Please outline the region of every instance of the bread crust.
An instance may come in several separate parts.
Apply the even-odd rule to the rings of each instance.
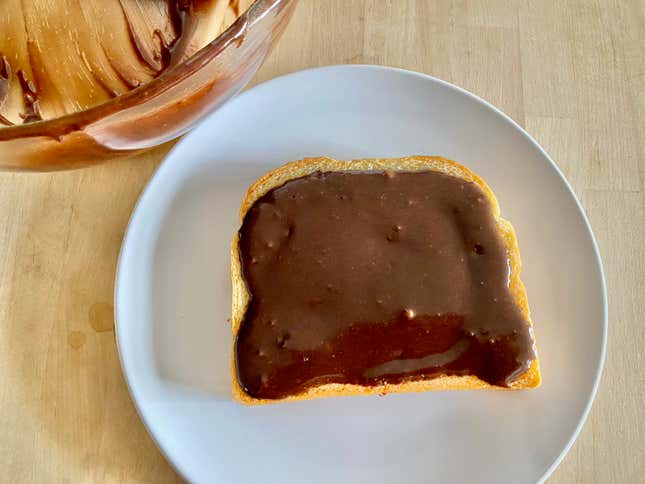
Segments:
[[[349,161],[341,161],[325,157],[307,158],[286,164],[262,176],[249,188],[240,208],[240,222],[242,222],[247,212],[260,197],[290,180],[318,172],[367,171],[435,171],[476,183],[482,190],[490,202],[497,226],[507,248],[510,270],[509,287],[524,315],[532,326],[526,290],[520,278],[521,261],[515,232],[511,223],[500,217],[500,209],[494,193],[484,181],[469,169],[451,160],[436,156],[412,156],[403,158],[381,159],[361,159]],[[236,231],[231,248],[232,310],[231,320],[233,345],[231,370],[233,400],[248,405],[254,405],[346,395],[361,395],[453,390],[482,389],[486,388],[507,390],[538,387],[541,382],[537,350],[534,346],[536,356],[527,371],[520,375],[508,388],[492,385],[473,375],[444,375],[425,380],[415,380],[398,383],[367,386],[352,384],[330,383],[310,388],[298,394],[279,399],[258,399],[247,394],[238,382],[235,355],[235,343],[250,297],[242,272],[239,250],[239,235]]]

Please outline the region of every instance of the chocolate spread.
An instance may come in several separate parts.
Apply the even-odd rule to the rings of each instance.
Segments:
[[[531,329],[509,288],[509,258],[489,201],[477,184],[436,172],[332,172],[317,173],[290,181],[259,198],[246,215],[241,228],[239,248],[243,274],[251,298],[237,337],[235,353],[238,380],[247,393],[256,398],[279,399],[325,383],[382,384],[430,378],[441,375],[474,375],[491,384],[506,387],[528,368],[535,357]]]

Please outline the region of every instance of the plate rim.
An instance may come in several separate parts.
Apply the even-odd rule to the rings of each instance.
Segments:
[[[481,97],[459,86],[434,76],[416,71],[384,65],[362,64],[333,64],[290,72],[270,79],[260,83],[232,98],[226,104],[251,95],[254,91],[266,88],[297,76],[317,75],[321,73],[360,70],[387,72],[405,76],[416,77],[454,91],[465,96],[498,115],[525,138],[550,164],[564,184],[582,219],[587,233],[590,238],[600,278],[603,311],[602,318],[601,351],[595,375],[592,389],[580,418],[566,444],[553,462],[543,473],[537,482],[542,483],[546,481],[567,455],[580,433],[589,415],[601,381],[606,357],[608,333],[608,307],[606,278],[599,248],[587,215],[571,185],[559,167],[542,146],[520,125],[503,111]],[[141,407],[137,391],[129,378],[128,367],[122,346],[123,331],[119,330],[122,308],[119,302],[119,292],[120,281],[125,271],[122,265],[131,244],[133,223],[142,205],[170,165],[167,161],[187,140],[196,129],[206,120],[217,115],[217,110],[205,116],[170,149],[146,184],[132,210],[123,236],[116,267],[114,289],[115,338],[119,360],[124,379],[137,413],[150,437],[166,460],[179,476],[190,482],[189,473],[173,460]]]

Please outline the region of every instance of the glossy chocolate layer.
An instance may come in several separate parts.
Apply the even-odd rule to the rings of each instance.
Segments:
[[[476,184],[435,172],[393,173],[332,172],[315,174],[287,182],[260,198],[246,214],[240,232],[239,248],[243,273],[251,298],[235,343],[238,380],[251,397],[278,399],[324,383],[349,383],[373,385],[429,378],[440,375],[474,375],[494,385],[507,386],[528,368],[534,357],[530,327],[510,291],[508,253],[485,195]]]

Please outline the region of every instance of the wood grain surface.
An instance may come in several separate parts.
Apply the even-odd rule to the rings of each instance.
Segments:
[[[341,63],[376,63],[408,68],[432,74],[470,90],[501,108],[534,135],[563,169],[583,203],[595,231],[605,265],[609,295],[610,328],[606,366],[598,395],[582,434],[549,482],[561,483],[643,482],[645,475],[645,367],[645,27],[645,0],[480,0],[476,1],[400,0],[301,0],[292,23],[254,82],[313,66]],[[113,331],[113,284],[118,253],[127,221],[139,194],[170,146],[164,146],[142,156],[85,170],[51,174],[0,174],[0,482],[173,482],[179,480],[147,434],[134,409],[119,366]]]

